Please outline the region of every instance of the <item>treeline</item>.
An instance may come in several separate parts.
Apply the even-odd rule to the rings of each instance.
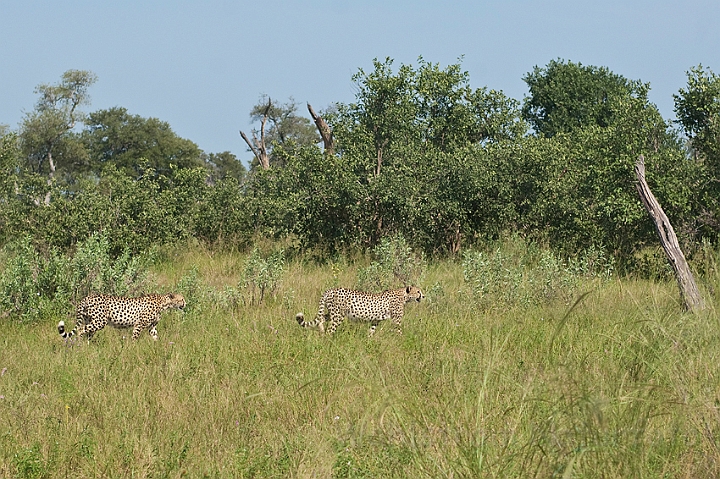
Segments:
[[[702,241],[717,242],[720,222],[720,78],[702,65],[688,71],[688,85],[674,96],[676,120],[668,123],[648,99],[649,84],[631,80],[605,69],[557,59],[523,77],[530,91],[523,102],[507,97],[501,91],[471,87],[468,73],[458,63],[444,68],[420,59],[417,66],[403,65],[395,69],[390,59],[374,62],[373,71],[359,70],[353,79],[357,86],[355,103],[333,105],[315,118],[317,125],[298,114],[294,100],[281,105],[264,96],[250,114],[261,126],[245,138],[256,157],[248,171],[232,153],[207,154],[191,141],[178,137],[164,121],[139,117],[120,107],[83,114],[95,76],[89,72],[68,70],[58,84],[37,86],[38,103],[14,132],[5,127],[0,144],[0,244],[29,235],[40,249],[70,250],[97,231],[108,238],[113,252],[144,251],[151,246],[192,237],[204,242],[246,246],[258,237],[279,239],[323,256],[374,247],[385,237],[402,236],[415,248],[431,255],[448,255],[513,232],[569,255],[592,248],[603,250],[631,269],[638,251],[657,242],[652,225],[636,193],[633,166],[639,154],[645,155],[648,181],[689,251]]]

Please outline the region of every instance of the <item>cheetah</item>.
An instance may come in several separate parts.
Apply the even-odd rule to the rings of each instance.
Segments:
[[[133,328],[132,340],[138,339],[142,331],[149,328],[149,333],[154,340],[158,339],[156,327],[159,321],[161,312],[173,308],[181,310],[186,306],[186,301],[181,294],[170,293],[164,295],[154,294],[145,295],[140,297],[121,297],[102,294],[92,294],[83,299],[78,305],[75,328],[70,332],[66,332],[64,321],[58,323],[58,332],[66,340],[77,334],[79,338],[85,335],[89,341],[95,333],[104,328],[106,324],[119,328]]]
[[[316,317],[311,321],[305,321],[303,312],[297,313],[296,319],[300,326],[313,329],[332,334],[346,317],[352,320],[368,322],[371,324],[368,336],[372,337],[380,321],[391,319],[398,333],[402,334],[401,323],[404,312],[404,304],[413,300],[418,302],[425,297],[419,288],[411,286],[400,289],[386,291],[382,293],[370,293],[341,288],[327,290],[322,296]],[[329,317],[329,326],[325,326],[326,321]]]

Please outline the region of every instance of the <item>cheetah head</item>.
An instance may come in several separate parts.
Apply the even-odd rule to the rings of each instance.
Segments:
[[[170,293],[166,295],[168,307],[177,309],[182,310],[186,307],[186,302],[184,296],[180,294]]]
[[[413,300],[419,302],[425,297],[420,289],[416,287],[412,286],[407,286],[405,290],[406,302],[409,302]]]

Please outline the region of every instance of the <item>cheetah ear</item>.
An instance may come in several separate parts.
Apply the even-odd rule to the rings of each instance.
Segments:
[[[406,294],[409,294],[411,292],[411,288],[412,287],[408,286],[406,288]]]

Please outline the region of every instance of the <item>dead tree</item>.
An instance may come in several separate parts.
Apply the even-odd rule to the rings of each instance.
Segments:
[[[676,276],[685,310],[695,312],[704,309],[704,303],[691,271],[680,247],[675,232],[668,218],[646,182],[644,156],[640,155],[635,165],[635,171],[638,181],[636,186],[642,201],[653,221],[662,246],[672,266]]]
[[[262,168],[266,170],[270,168],[269,157],[267,151],[265,140],[265,126],[268,119],[270,110],[272,106],[272,102],[270,98],[268,98],[268,102],[263,111],[260,132],[260,138],[258,139],[254,130],[252,133],[253,139],[252,143],[243,131],[239,131],[241,136],[247,144],[250,149],[258,160]]]
[[[312,118],[315,123],[323,141],[324,145],[324,151],[329,155],[334,155],[334,139],[331,131],[326,121],[322,117],[317,114],[309,103],[307,103],[307,107]]]

